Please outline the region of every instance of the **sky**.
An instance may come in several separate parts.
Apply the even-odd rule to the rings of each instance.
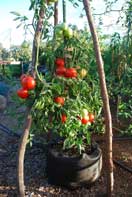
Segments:
[[[18,28],[17,30],[16,26],[20,23],[13,21],[14,17],[15,16],[10,13],[12,11],[16,11],[23,15],[25,15],[29,18],[29,22],[33,21],[32,20],[33,13],[34,12],[30,11],[29,12],[30,0],[1,0],[0,3],[0,43],[6,48],[8,48],[12,45],[19,45],[23,42],[25,38],[23,29],[22,28]],[[82,6],[78,9],[74,9],[71,5],[71,3],[67,3],[67,22],[73,24],[77,24],[78,28],[82,28],[86,23],[87,25],[87,21],[85,17],[81,19],[79,17],[82,11]],[[103,19],[103,23],[104,25],[102,27],[104,32],[113,33],[114,31],[118,31],[120,30],[118,26],[116,24],[115,26],[111,26],[111,24],[115,23],[118,17],[118,13],[115,12],[110,15],[106,15]],[[103,0],[93,0],[92,6],[96,9],[96,13],[100,13],[104,12],[105,8]],[[116,9],[120,9],[125,0],[119,0],[117,4],[115,6]],[[29,33],[26,37],[27,42],[28,40],[32,41],[33,38],[31,34]],[[62,19],[62,14],[63,13],[59,12],[59,20],[61,23]],[[59,5],[60,9],[62,7],[61,2],[61,0],[59,0]]]

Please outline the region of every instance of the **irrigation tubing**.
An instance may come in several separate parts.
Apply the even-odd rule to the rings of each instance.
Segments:
[[[114,163],[122,168],[127,171],[131,173],[132,173],[132,168],[130,168],[124,165],[124,164],[117,160],[113,160]]]
[[[131,140],[132,140],[132,137],[114,137],[113,140],[116,141],[124,141],[127,140],[125,141],[129,140],[128,141]]]
[[[132,140],[132,137],[113,137],[113,141],[127,141]],[[95,141],[98,143],[106,142],[105,141],[105,139],[100,139]]]
[[[0,130],[9,135],[13,137],[21,138],[20,137],[22,136],[20,134],[16,133],[15,132],[4,125],[0,123]],[[43,149],[48,146],[46,146],[46,145],[40,142],[37,142],[33,140],[33,145],[35,145],[40,148],[44,148]]]
[[[11,136],[20,137],[20,135],[16,133],[15,133],[10,129],[4,125],[0,123],[0,130],[10,135]]]

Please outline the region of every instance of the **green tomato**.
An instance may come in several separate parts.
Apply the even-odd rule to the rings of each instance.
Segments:
[[[62,23],[61,25],[60,23],[60,28],[64,31],[68,29],[68,27],[66,23]]]
[[[73,31],[73,36],[76,37],[78,36],[77,31]]]
[[[62,37],[63,33],[63,31],[59,28],[58,27],[55,31],[55,35],[58,37]]]
[[[70,137],[75,137],[75,133],[71,132],[69,134]]]
[[[64,35],[65,37],[70,38],[73,36],[73,32],[72,29],[68,28],[64,30]]]

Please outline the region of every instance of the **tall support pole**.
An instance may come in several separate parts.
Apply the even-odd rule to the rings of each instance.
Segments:
[[[25,193],[24,178],[24,159],[26,148],[27,143],[30,129],[32,122],[32,118],[30,114],[30,109],[27,109],[27,116],[26,125],[22,135],[21,138],[19,145],[18,152],[17,170],[17,178],[18,192],[18,196],[21,197],[25,197]],[[39,15],[39,19],[38,19],[36,28],[34,36],[32,52],[32,70],[31,68],[32,74],[35,78],[36,77],[38,58],[39,53],[39,49],[42,32],[43,23],[44,15],[44,0],[43,1],[40,8]]]
[[[54,7],[54,28],[58,23],[58,2],[55,2]]]
[[[32,121],[32,119],[30,115],[28,113],[27,117],[26,124],[22,135],[21,138],[19,145],[18,152],[18,157],[17,170],[17,174],[18,184],[17,182],[18,190],[18,196],[21,197],[25,197],[25,192],[24,177],[24,159],[26,148],[27,143],[30,129]]]
[[[63,23],[66,23],[66,0],[62,0],[63,8]]]
[[[91,12],[90,4],[90,0],[83,0],[84,7],[89,25],[92,36],[94,48],[96,59],[96,64],[97,62],[99,76],[100,82],[101,92],[103,103],[104,114],[105,120],[106,140],[107,155],[106,159],[107,171],[107,196],[110,197],[112,196],[114,182],[113,173],[113,168],[112,149],[112,121],[110,109],[109,102],[108,94],[107,90],[105,77],[103,60],[102,59],[101,52],[99,44],[99,42],[96,30]]]

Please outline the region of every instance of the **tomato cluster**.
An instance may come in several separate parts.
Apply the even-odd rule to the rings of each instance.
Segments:
[[[87,115],[81,118],[81,123],[83,124],[87,124],[95,122],[94,121],[94,115],[90,113],[87,114]]]
[[[56,25],[55,30],[55,34],[57,38],[61,38],[63,36],[67,39],[69,39],[73,37],[74,35],[75,37],[75,33],[69,26],[68,27],[66,23],[63,23]]]
[[[77,72],[75,68],[65,68],[65,62],[63,58],[58,58],[55,60],[56,70],[56,75],[59,76],[65,77],[68,78],[76,78],[77,76]]]
[[[23,99],[27,99],[29,96],[29,90],[33,90],[35,88],[36,84],[36,82],[32,76],[24,74],[22,74],[20,78],[21,83],[22,87],[22,88],[17,91],[17,95],[21,98]]]
[[[55,60],[56,70],[55,72],[57,76],[59,76],[67,78],[77,78],[78,74],[76,69],[72,67],[70,68],[66,68],[65,65],[65,60],[62,58],[58,58]],[[81,116],[82,114],[81,118],[78,114],[77,118],[81,121],[82,124],[87,124],[91,123],[90,124],[94,122],[94,115],[90,113],[88,113],[87,109],[83,109]],[[59,96],[54,98],[54,102],[60,105],[61,106],[63,106],[65,101],[64,97]],[[85,69],[81,69],[81,70],[79,74],[82,79],[87,75],[87,71]],[[67,118],[68,117],[64,114],[62,114],[61,117],[61,122],[64,123],[66,122]]]

